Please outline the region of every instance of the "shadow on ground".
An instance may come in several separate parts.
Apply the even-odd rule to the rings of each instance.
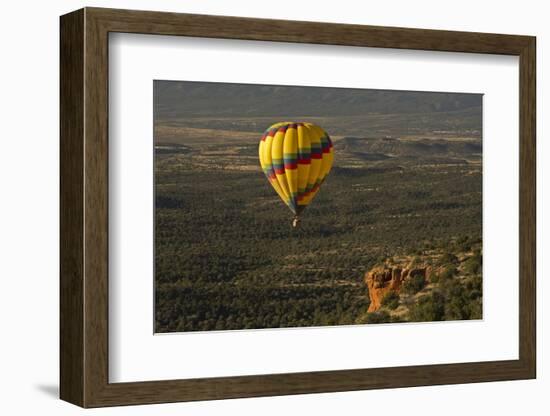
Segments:
[[[44,394],[53,398],[59,398],[59,389],[58,385],[56,385],[50,384],[52,385],[44,384],[40,384],[35,386],[36,389]]]

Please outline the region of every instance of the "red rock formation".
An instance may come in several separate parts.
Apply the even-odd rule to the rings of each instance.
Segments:
[[[367,312],[374,312],[380,309],[382,301],[385,295],[391,291],[400,292],[403,282],[412,277],[421,276],[426,279],[430,271],[430,266],[414,266],[410,265],[403,267],[398,265],[392,266],[386,264],[382,266],[377,266],[367,272],[364,279],[369,290],[370,304]]]

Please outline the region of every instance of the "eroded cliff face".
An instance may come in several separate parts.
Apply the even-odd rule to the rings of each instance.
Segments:
[[[428,277],[431,271],[431,266],[423,264],[414,264],[410,263],[392,264],[387,263],[383,265],[375,267],[366,273],[364,280],[368,287],[370,300],[370,305],[367,312],[376,312],[382,305],[382,300],[389,292],[394,291],[399,293],[404,282],[408,279],[413,277],[420,276],[427,282]]]
[[[386,258],[366,272],[363,277],[364,283],[367,287],[370,303],[368,308],[356,322],[371,324],[397,322],[417,322],[447,320],[482,319],[482,260],[481,241],[466,249],[438,248],[414,252],[414,254],[401,254]]]

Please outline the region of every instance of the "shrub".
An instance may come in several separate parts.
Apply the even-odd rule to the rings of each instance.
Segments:
[[[445,318],[448,320],[460,320],[469,319],[469,312],[468,303],[467,292],[463,286],[456,281],[448,287],[448,297],[447,302],[445,306]]]
[[[462,238],[457,239],[456,244],[457,248],[461,251],[467,251],[470,249],[471,245],[469,241],[469,238],[465,236],[461,237]]]
[[[402,317],[398,316],[391,316],[390,319],[390,323],[400,323],[407,322]]]
[[[432,283],[438,283],[440,279],[439,275],[433,270],[431,270],[428,276],[427,275],[429,281]]]
[[[418,292],[424,288],[425,284],[425,280],[424,276],[420,275],[416,275],[411,277],[406,280],[405,281],[403,285],[403,291],[408,294],[414,294]]]
[[[446,267],[440,274],[440,280],[445,281],[451,280],[457,273],[457,268],[453,265]]]
[[[469,319],[482,319],[482,302],[481,298],[478,298],[478,299],[471,301],[468,306],[469,308]]]
[[[482,267],[482,257],[480,254],[476,254],[469,258],[468,258],[464,264],[464,268],[465,272],[472,275],[476,275],[481,273]]]
[[[400,297],[398,293],[392,290],[385,294],[381,302],[382,306],[384,306],[392,310],[396,309],[399,305],[399,301]]]
[[[366,322],[369,324],[387,323],[391,321],[390,314],[386,311],[378,311],[376,312],[368,313],[366,317]]]
[[[466,283],[466,287],[471,293],[475,293],[479,295],[476,297],[481,297],[482,291],[483,289],[482,280],[481,276],[476,276],[469,279],[470,280]]]
[[[432,294],[423,296],[419,298],[417,303],[410,309],[409,317],[412,322],[419,322],[440,321],[444,319],[445,313],[445,298],[440,292],[433,292]]]
[[[439,264],[441,265],[454,264],[458,264],[459,262],[458,257],[451,253],[446,252],[448,253],[444,253],[439,259]]]

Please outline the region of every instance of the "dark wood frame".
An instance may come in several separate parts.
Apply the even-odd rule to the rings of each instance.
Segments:
[[[309,393],[346,391],[369,389],[527,379],[536,378],[535,233],[535,172],[536,42],[534,37],[524,36],[305,22],[91,8],[85,8],[63,16],[60,21],[61,109],[61,148],[60,337],[60,395],[62,399],[83,407],[91,407]],[[512,55],[519,56],[520,74],[520,142],[520,180],[519,359],[515,360],[281,374],[126,383],[109,383],[108,373],[108,37],[109,32],[117,32],[357,46]]]

